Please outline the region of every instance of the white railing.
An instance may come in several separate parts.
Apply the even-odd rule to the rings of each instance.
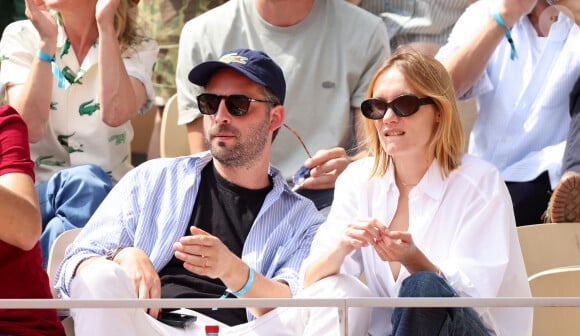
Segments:
[[[50,309],[93,308],[173,308],[177,307],[200,308],[213,308],[278,307],[337,307],[339,316],[341,335],[347,335],[346,330],[348,330],[347,321],[348,308],[355,307],[580,307],[580,297],[545,297],[523,298],[516,297],[486,298],[455,297],[451,298],[330,298],[326,299],[320,298],[250,299],[239,298],[234,300],[230,299],[119,299],[84,300],[37,299],[0,299],[0,308],[9,309]]]

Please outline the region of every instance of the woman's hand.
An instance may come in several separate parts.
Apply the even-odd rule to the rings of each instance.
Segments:
[[[381,239],[377,240],[375,245],[375,249],[377,253],[383,261],[394,262],[399,262],[412,274],[419,271],[424,271],[437,272],[438,268],[431,262],[415,244],[410,233],[409,232],[395,231],[390,231],[386,229],[382,231]]]
[[[349,223],[341,234],[338,243],[331,249],[316,259],[307,267],[304,278],[304,286],[307,287],[321,279],[338,273],[342,264],[346,256],[354,250],[358,248],[376,244],[376,241],[380,239],[383,231],[386,230],[383,224],[376,219],[372,218],[362,218],[356,219]]]
[[[362,219],[357,219],[347,225],[339,242],[340,249],[343,249],[346,255],[358,248],[377,244],[375,243],[381,239],[383,233],[386,229],[382,223],[376,219],[372,218],[360,218]]]
[[[411,234],[408,232],[394,231],[384,230],[381,238],[376,241],[375,248],[377,253],[383,261],[397,261],[406,266],[413,259],[415,254],[418,250],[413,241]]]
[[[438,272],[438,267],[429,260],[415,244],[410,233],[409,232],[395,231],[390,231],[385,228],[381,233],[381,238],[377,240],[374,246],[377,253],[382,260],[386,262],[398,262],[405,267],[410,274],[420,271]]]
[[[44,48],[44,46],[40,46],[41,50],[52,55],[56,47],[56,43],[58,32],[58,26],[53,16],[44,3],[44,0],[25,0],[26,7],[25,14],[30,20],[39,34],[41,40],[50,50]]]
[[[97,0],[95,16],[98,25],[108,25],[111,27],[113,27],[115,15],[119,6],[120,0]]]

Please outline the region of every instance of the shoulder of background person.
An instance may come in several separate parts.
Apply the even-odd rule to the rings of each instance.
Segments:
[[[373,27],[378,24],[383,25],[382,20],[376,15],[362,8],[352,4],[345,0],[342,1],[326,0],[328,7],[333,9],[336,13],[336,17],[342,22],[346,25],[355,26],[369,27]]]
[[[227,21],[230,26],[235,20],[239,20],[240,12],[239,14],[240,9],[243,5],[242,1],[236,0],[231,0],[227,1],[221,0],[223,4],[194,17],[187,21],[183,26],[183,30],[198,35],[203,32],[197,30],[206,28],[206,32],[215,33],[216,29],[221,32],[228,28],[226,28],[223,23]]]

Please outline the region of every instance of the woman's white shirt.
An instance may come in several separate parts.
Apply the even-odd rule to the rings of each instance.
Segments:
[[[409,194],[409,230],[415,244],[432,262],[440,267],[451,285],[461,296],[478,297],[527,297],[531,296],[517,234],[511,199],[505,184],[496,168],[482,160],[466,155],[460,167],[451,172],[444,180],[436,161],[433,162],[420,182]],[[311,253],[305,264],[321,255],[337,243],[347,224],[356,218],[376,218],[388,227],[396,211],[399,194],[394,178],[392,165],[383,177],[369,178],[374,159],[370,157],[353,163],[341,174],[336,183],[334,201],[326,222],[320,227],[312,245]],[[372,293],[379,297],[397,297],[402,281],[410,274],[402,265],[399,276],[395,281],[388,263],[381,260],[373,248],[369,246],[355,250],[344,261],[340,272],[358,276],[364,272],[367,284]],[[477,308],[486,325],[498,335],[531,335],[532,308]],[[370,331],[370,335],[389,335],[391,331],[390,317],[393,308],[374,308]]]

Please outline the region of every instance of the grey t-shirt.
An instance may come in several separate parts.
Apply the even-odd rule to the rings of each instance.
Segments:
[[[274,26],[263,20],[256,10],[254,0],[232,0],[191,20],[185,25],[181,36],[176,77],[180,115],[178,123],[185,124],[200,116],[194,98],[204,90],[191,84],[187,79],[189,71],[200,62],[217,59],[224,52],[239,48],[249,48],[264,51],[278,63],[283,70],[287,85],[287,92],[284,105],[286,109],[286,122],[299,133],[312,153],[337,146],[350,147],[352,143],[352,107],[359,107],[366,94],[368,84],[377,68],[390,53],[386,29],[378,17],[345,1],[327,0],[316,0],[309,15],[298,24],[288,27]],[[308,157],[299,142],[288,130],[281,129],[273,144],[271,162],[280,169],[288,180]]]
[[[361,7],[381,17],[386,25],[391,41],[391,47],[393,50],[400,45],[415,42],[433,42],[441,45],[445,44],[450,33],[459,16],[464,12],[471,2],[470,0],[362,0],[360,4]]]

